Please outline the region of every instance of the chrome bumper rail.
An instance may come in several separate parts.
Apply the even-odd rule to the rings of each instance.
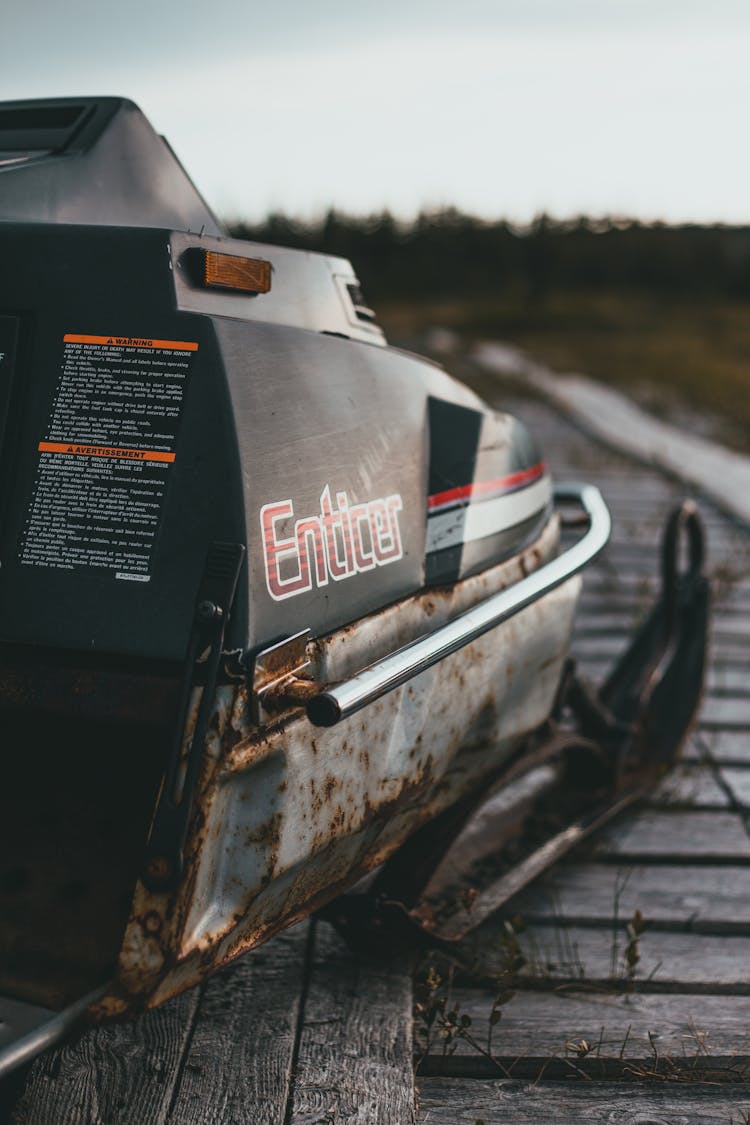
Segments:
[[[419,638],[367,667],[348,680],[327,689],[309,700],[306,713],[314,725],[328,727],[337,724],[451,655],[527,607],[571,578],[590,562],[607,543],[611,528],[610,514],[599,490],[590,484],[565,483],[555,486],[555,500],[564,503],[574,502],[580,505],[590,521],[588,530],[574,545],[508,589],[502,590],[433,632]]]
[[[103,987],[91,992],[59,1012],[54,1012],[38,1006],[0,996],[0,1025],[4,1028],[0,1033],[0,1079],[15,1068],[32,1060],[36,1055],[54,1045],[67,1035],[85,1015],[87,1008],[105,995],[107,989]]]

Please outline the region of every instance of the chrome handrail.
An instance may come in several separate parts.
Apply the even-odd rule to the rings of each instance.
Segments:
[[[433,632],[420,637],[367,667],[349,679],[325,690],[309,700],[306,711],[310,720],[316,726],[332,726],[402,685],[510,618],[575,575],[596,556],[607,543],[611,529],[610,514],[598,488],[589,484],[566,483],[555,486],[555,501],[579,503],[590,520],[588,530],[574,545],[508,589],[498,592]]]

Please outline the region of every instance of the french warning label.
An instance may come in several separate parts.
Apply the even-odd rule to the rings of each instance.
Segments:
[[[147,583],[170,470],[176,458],[175,445],[188,376],[198,343],[146,338],[66,334],[62,362],[47,428],[38,444],[38,464],[20,550],[20,560],[24,565],[68,570],[95,568],[112,572],[117,579]]]

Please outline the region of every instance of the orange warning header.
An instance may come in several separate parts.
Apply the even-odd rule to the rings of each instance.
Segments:
[[[197,342],[190,342],[147,338],[64,334],[64,342],[103,345],[107,346],[148,348],[168,350],[197,351],[199,346]]]
[[[163,462],[171,463],[175,461],[175,453],[149,450],[139,450],[73,443],[40,442],[37,449],[41,452],[97,457],[117,458],[138,461]]]

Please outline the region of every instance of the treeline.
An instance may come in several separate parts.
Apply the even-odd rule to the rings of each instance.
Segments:
[[[543,215],[525,228],[502,221],[489,222],[452,209],[421,214],[411,223],[400,222],[387,212],[369,217],[354,217],[332,210],[318,221],[306,223],[275,213],[258,224],[234,223],[231,230],[238,237],[328,253],[350,258],[372,302],[393,296],[447,297],[510,290],[526,292],[533,298],[563,289],[585,291],[601,288],[646,290],[687,295],[719,295],[739,297],[750,295],[750,227],[649,224],[611,219],[558,222]]]

